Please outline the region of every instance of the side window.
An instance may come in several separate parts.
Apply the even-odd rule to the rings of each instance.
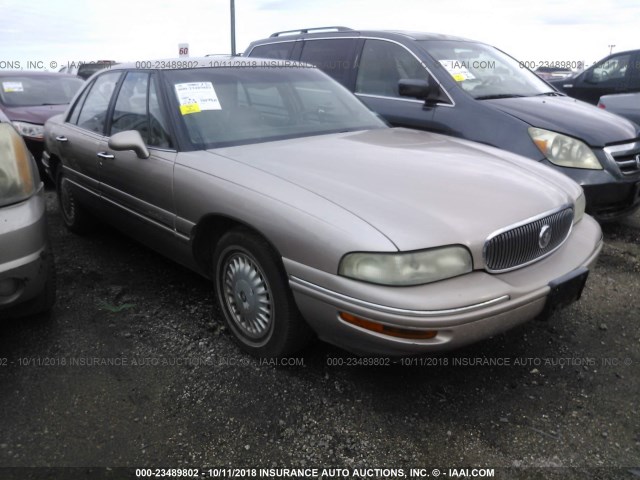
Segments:
[[[89,85],[83,92],[77,101],[69,117],[68,122],[73,124],[77,124],[79,115],[88,93],[91,89],[93,85]]]
[[[293,51],[294,42],[281,42],[271,44],[256,46],[251,52],[250,56],[254,57],[280,59],[290,59]]]
[[[121,75],[121,72],[112,72],[101,75],[97,78],[87,96],[77,120],[77,125],[82,128],[101,134],[103,133],[109,104],[112,94]]]
[[[147,143],[148,138],[147,103],[147,94],[149,78],[149,74],[145,72],[129,72],[125,78],[119,91],[112,118],[110,135],[127,130],[137,130]]]
[[[157,82],[155,75],[151,76],[145,72],[129,72],[124,80],[120,89],[113,113],[110,131],[110,135],[129,130],[137,130],[147,145],[163,148],[171,148],[171,143],[166,120],[162,113],[158,97]]]
[[[350,72],[353,67],[353,58],[356,40],[352,39],[329,39],[325,40],[309,40],[305,41],[301,56],[300,61],[314,65],[345,86],[349,79]]]
[[[148,145],[163,148],[171,148],[172,146],[167,123],[167,119],[163,115],[158,96],[158,85],[156,75],[152,75],[149,90],[149,132]]]
[[[428,73],[419,61],[409,52],[399,45],[381,40],[366,40],[359,64],[358,74],[356,82],[356,93],[370,94],[393,97],[400,97],[398,90],[398,83],[400,79],[427,79]]]
[[[609,58],[595,65],[586,78],[586,82],[595,85],[617,85],[623,83],[630,63],[631,55],[629,54],[624,54]]]
[[[636,92],[640,91],[640,52],[635,54],[635,55],[630,66],[629,89],[630,91],[634,91]]]

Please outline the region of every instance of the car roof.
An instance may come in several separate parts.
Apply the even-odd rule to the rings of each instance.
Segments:
[[[76,75],[72,74],[63,73],[55,71],[36,71],[22,70],[18,71],[14,70],[6,71],[0,71],[0,77],[49,77],[53,76],[58,77],[79,78]]]
[[[312,38],[341,37],[366,36],[386,37],[392,39],[421,40],[437,40],[468,41],[473,42],[474,40],[456,36],[437,33],[424,32],[400,30],[356,30],[345,27],[319,27],[317,28],[308,28],[278,32],[273,33],[270,37],[252,42],[252,44],[274,42],[275,39],[283,39],[281,40]]]
[[[606,56],[601,58],[597,63],[600,61],[613,56],[616,56],[624,54],[629,54],[640,53],[640,49],[636,49],[632,50],[629,50],[617,52],[614,52]]]

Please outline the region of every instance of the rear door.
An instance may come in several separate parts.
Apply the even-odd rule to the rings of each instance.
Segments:
[[[100,165],[97,153],[106,147],[107,139],[105,135],[106,121],[110,103],[114,92],[123,73],[114,71],[99,76],[86,89],[77,100],[69,116],[63,124],[54,125],[52,133],[53,139],[57,146],[57,152],[63,161],[64,174],[73,186],[76,194],[84,203],[96,204],[100,194]]]

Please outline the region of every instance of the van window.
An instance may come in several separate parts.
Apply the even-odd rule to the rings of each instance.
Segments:
[[[427,79],[428,73],[418,60],[404,48],[397,44],[381,40],[366,40],[359,65],[356,87],[356,93],[371,94],[393,97],[400,97],[398,90],[398,83],[400,79]]]
[[[349,79],[350,72],[353,67],[353,56],[356,40],[352,39],[328,39],[326,40],[307,40],[304,45],[300,61],[314,65],[345,86]]]
[[[640,91],[640,53],[636,53],[635,57],[630,66],[629,87],[630,91]]]
[[[593,67],[585,80],[588,83],[594,85],[619,85],[625,78],[631,57],[630,53],[607,58]]]
[[[269,58],[278,59],[289,59],[291,58],[294,42],[280,42],[271,44],[256,46],[251,52],[251,57]]]

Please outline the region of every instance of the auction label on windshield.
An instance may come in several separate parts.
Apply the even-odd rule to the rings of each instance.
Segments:
[[[24,90],[22,82],[18,82],[14,81],[12,82],[4,82],[2,83],[3,87],[3,91],[6,93],[19,92],[23,92]]]
[[[467,65],[463,61],[455,60],[440,60],[440,63],[457,82],[461,82],[467,80],[472,80],[476,77],[467,69]]]
[[[201,112],[207,110],[220,110],[222,109],[216,92],[211,82],[193,82],[187,83],[175,84],[177,98],[179,102],[181,114],[184,115]]]

